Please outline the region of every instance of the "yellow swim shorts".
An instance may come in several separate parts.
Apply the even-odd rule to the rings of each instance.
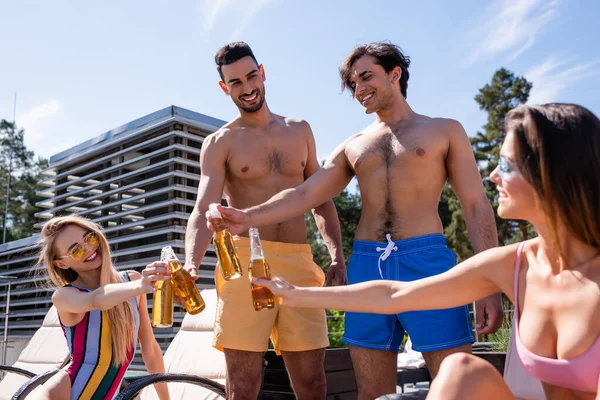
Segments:
[[[249,238],[233,237],[243,269],[243,277],[229,281],[224,280],[219,267],[215,268],[215,279],[219,298],[217,306],[213,342],[213,346],[220,350],[225,348],[256,352],[268,351],[268,342],[269,336],[278,354],[282,351],[305,351],[327,347],[329,343],[325,311],[321,309],[297,308],[282,307],[277,303],[272,310],[255,311],[252,304],[248,269],[250,257]],[[314,263],[309,245],[274,242],[262,240],[263,251],[273,277],[278,276],[295,285],[319,287],[323,285],[325,276],[321,268]]]

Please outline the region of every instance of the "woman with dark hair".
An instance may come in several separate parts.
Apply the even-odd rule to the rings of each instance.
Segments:
[[[600,122],[594,114],[581,106],[569,104],[549,104],[541,106],[522,105],[511,111],[506,118],[506,137],[500,152],[499,164],[489,177],[497,186],[500,218],[529,221],[537,231],[538,237],[520,243],[492,249],[476,255],[445,273],[418,281],[404,282],[380,280],[341,287],[307,288],[295,287],[278,278],[274,281],[256,280],[257,284],[266,286],[279,296],[283,305],[390,314],[416,310],[448,308],[466,304],[500,291],[505,293],[515,305],[517,354],[525,369],[542,382],[547,399],[600,399],[600,165]],[[454,354],[445,360],[431,388],[428,399],[510,399],[514,397],[498,372],[489,363],[468,354]]]

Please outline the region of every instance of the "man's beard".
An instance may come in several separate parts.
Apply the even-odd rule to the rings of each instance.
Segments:
[[[257,104],[250,106],[246,105],[243,101],[238,98],[239,99],[234,99],[234,102],[238,108],[245,112],[249,113],[253,113],[259,111],[262,107],[265,101],[265,92],[264,87],[261,93],[261,91],[257,89],[256,91],[258,96],[259,96],[259,100]]]
[[[365,108],[365,112],[369,114],[378,112],[385,109],[390,108],[393,103],[393,95],[391,91],[383,90],[379,89],[377,93],[377,102],[370,107],[368,112]]]

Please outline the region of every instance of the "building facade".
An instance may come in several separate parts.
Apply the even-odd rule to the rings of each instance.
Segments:
[[[205,137],[223,126],[223,121],[173,105],[123,125],[51,157],[48,169],[44,171],[38,194],[45,199],[36,204],[40,210],[36,215],[40,220],[38,228],[50,217],[75,213],[88,218],[102,225],[111,247],[115,266],[119,270],[141,270],[149,263],[159,260],[162,247],[170,245],[183,261],[186,223],[195,204],[200,172],[199,162],[200,148]],[[9,326],[9,340],[15,343],[29,338],[41,324],[45,314],[51,306],[52,288],[44,284],[45,280],[34,267],[37,257],[39,234],[28,238],[0,245],[0,275],[15,277],[11,283]],[[211,245],[202,263],[197,283],[200,288],[214,287],[214,273],[216,258]],[[155,334],[164,349],[175,334],[185,312],[177,307],[174,327],[170,329],[156,329]],[[0,311],[5,311],[8,283],[0,280]]]

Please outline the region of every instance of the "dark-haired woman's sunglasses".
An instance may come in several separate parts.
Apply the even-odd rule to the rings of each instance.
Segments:
[[[69,251],[67,255],[57,258],[61,259],[66,257],[70,257],[78,261],[83,261],[86,256],[86,247],[82,243],[78,243]],[[98,247],[100,242],[98,234],[94,232],[89,232],[83,237],[82,241],[86,244],[91,247]]]
[[[499,177],[506,180],[510,173],[517,173],[518,175],[519,171],[518,168],[510,161],[508,161],[505,157],[501,156],[500,155],[498,163],[499,169]]]

